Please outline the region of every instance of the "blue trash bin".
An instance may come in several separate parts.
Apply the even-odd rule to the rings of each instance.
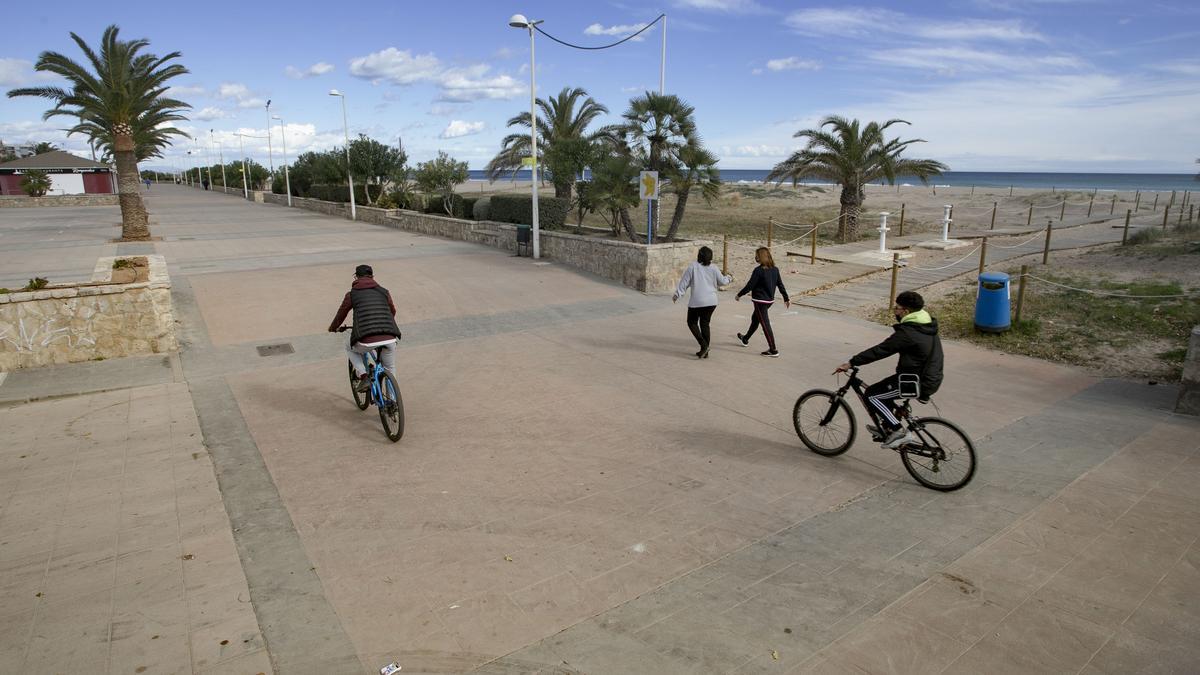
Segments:
[[[1010,312],[1010,279],[1008,274],[1000,272],[986,272],[978,276],[977,301],[975,311],[974,323],[977,330],[996,333],[1007,331],[1011,327]]]

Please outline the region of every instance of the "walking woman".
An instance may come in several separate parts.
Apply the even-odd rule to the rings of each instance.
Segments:
[[[759,247],[756,251],[755,258],[759,265],[755,269],[744,287],[736,296],[736,300],[740,301],[741,297],[747,293],[751,294],[753,312],[749,328],[745,334],[738,333],[737,337],[742,347],[748,347],[750,339],[761,324],[768,343],[768,351],[761,352],[763,356],[778,357],[779,355],[768,315],[769,310],[774,301],[776,288],[782,296],[786,307],[790,307],[790,300],[778,269],[775,265],[770,250],[765,247]]]
[[[718,302],[717,297],[717,289],[732,282],[732,277],[724,275],[712,265],[713,252],[708,246],[702,246],[699,250],[696,262],[691,263],[684,273],[672,298],[673,302],[677,301],[690,286],[691,293],[688,305],[687,319],[688,327],[700,346],[696,356],[702,359],[708,357],[710,340],[710,320]]]

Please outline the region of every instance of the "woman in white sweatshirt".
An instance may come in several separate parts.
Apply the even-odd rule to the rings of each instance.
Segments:
[[[696,262],[691,263],[685,271],[673,296],[673,302],[677,301],[690,286],[691,293],[688,305],[687,321],[689,329],[699,344],[701,350],[696,353],[697,358],[708,358],[710,337],[710,320],[718,302],[717,297],[717,289],[732,282],[732,277],[724,275],[712,264],[713,252],[708,246],[700,247]]]

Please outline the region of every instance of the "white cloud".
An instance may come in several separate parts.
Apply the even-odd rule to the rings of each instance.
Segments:
[[[1020,56],[1008,52],[983,50],[966,47],[925,47],[872,51],[866,54],[866,58],[877,63],[893,66],[933,70],[945,74],[955,74],[961,72],[1001,71],[1024,72],[1047,70],[1079,69],[1084,67],[1084,63],[1076,57],[1066,55]]]
[[[265,107],[266,101],[261,98],[254,97],[243,99],[238,101],[237,106],[243,109],[258,108]]]
[[[208,121],[226,118],[230,116],[229,114],[217,107],[209,106],[191,115],[192,118],[202,121]]]
[[[189,97],[206,95],[207,93],[204,87],[198,86],[171,86],[166,93],[167,97],[179,99],[185,99]]]
[[[903,16],[890,10],[849,7],[850,8],[813,8],[796,11],[786,17],[784,23],[797,33],[813,36],[862,36],[877,30],[887,30],[887,26],[898,21]]]
[[[444,117],[455,115],[469,108],[469,106],[461,104],[441,103],[436,103],[427,111],[429,115]]]
[[[729,13],[758,13],[766,11],[764,7],[754,0],[674,0],[673,5],[680,8]]]
[[[1156,70],[1168,73],[1189,77],[1200,78],[1200,61],[1190,61],[1183,60],[1160,63],[1150,66]]]
[[[623,93],[641,94],[649,89],[644,86],[624,86],[619,90]]]
[[[236,83],[222,83],[218,89],[217,96],[221,98],[232,99],[241,99],[250,95],[247,85]]]
[[[439,84],[441,88],[439,101],[464,102],[485,99],[511,99],[525,92],[525,86],[509,75],[486,76],[491,67],[482,64],[462,68],[450,69],[441,74]]]
[[[473,122],[469,122],[461,120],[452,120],[446,128],[440,135],[440,138],[449,139],[461,137],[476,134],[481,132],[485,125],[483,121]]]
[[[39,81],[43,82],[58,79],[54,74],[34,71],[32,62],[26,60],[14,58],[0,58],[0,86],[8,86],[15,87],[27,85]]]
[[[779,72],[789,70],[819,70],[821,66],[819,61],[803,59],[794,56],[783,58],[767,60],[766,65],[767,69],[774,72]]]
[[[913,17],[887,9],[854,7],[838,8],[827,7],[805,9],[792,12],[783,22],[795,32],[808,36],[869,37],[878,40],[881,33],[902,36],[907,40],[918,39],[948,41],[990,40],[1003,42],[1046,41],[1044,36],[1018,21],[1010,20],[987,20],[931,21],[925,18]]]
[[[301,70],[290,65],[285,68],[285,73],[289,78],[296,79],[304,79],[323,75],[333,71],[335,69],[333,65],[323,62],[319,62],[306,69]]]
[[[625,37],[642,29],[646,24],[633,24],[606,26],[599,23],[593,23],[585,28],[583,32],[587,35]],[[655,27],[651,27],[649,30],[633,38],[632,41],[641,41],[645,39],[646,34],[653,31]]]
[[[399,50],[393,47],[389,47],[383,50],[350,61],[350,71],[352,75],[377,83],[384,82],[400,85],[405,85],[436,79],[443,69],[439,59],[431,53],[414,55],[410,50]]]
[[[494,58],[502,60],[512,58],[516,52],[512,49],[508,47],[501,47],[494,52]]]

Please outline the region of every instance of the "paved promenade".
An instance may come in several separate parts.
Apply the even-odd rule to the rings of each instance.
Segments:
[[[804,451],[791,427],[791,405],[802,390],[835,385],[829,372],[851,353],[886,336],[886,329],[834,313],[796,307],[773,317],[782,358],[766,360],[731,337],[749,321],[749,307],[724,295],[714,318],[713,356],[700,362],[684,325],[685,308],[564,268],[469,245],[178,187],[157,186],[147,195],[157,242],[115,245],[115,207],[0,213],[0,241],[22,240],[22,254],[3,258],[3,278],[87,276],[96,256],[154,251],[168,258],[182,348],[177,355],[115,360],[10,373],[0,384],[0,672],[369,673],[394,660],[408,673],[1041,673],[1195,672],[1200,666],[1200,497],[1200,420],[1170,414],[1175,388],[1092,378],[1069,368],[947,342],[947,381],[937,400],[941,414],[962,424],[975,439],[981,463],[973,484],[954,494],[933,493],[914,484],[894,454],[862,440],[838,459]],[[405,336],[397,359],[409,427],[400,443],[388,443],[373,412],[360,413],[349,398],[341,338],[324,332],[359,262],[369,262],[396,297]],[[38,238],[54,219],[70,238]],[[260,356],[257,346],[290,345],[280,355]]]

